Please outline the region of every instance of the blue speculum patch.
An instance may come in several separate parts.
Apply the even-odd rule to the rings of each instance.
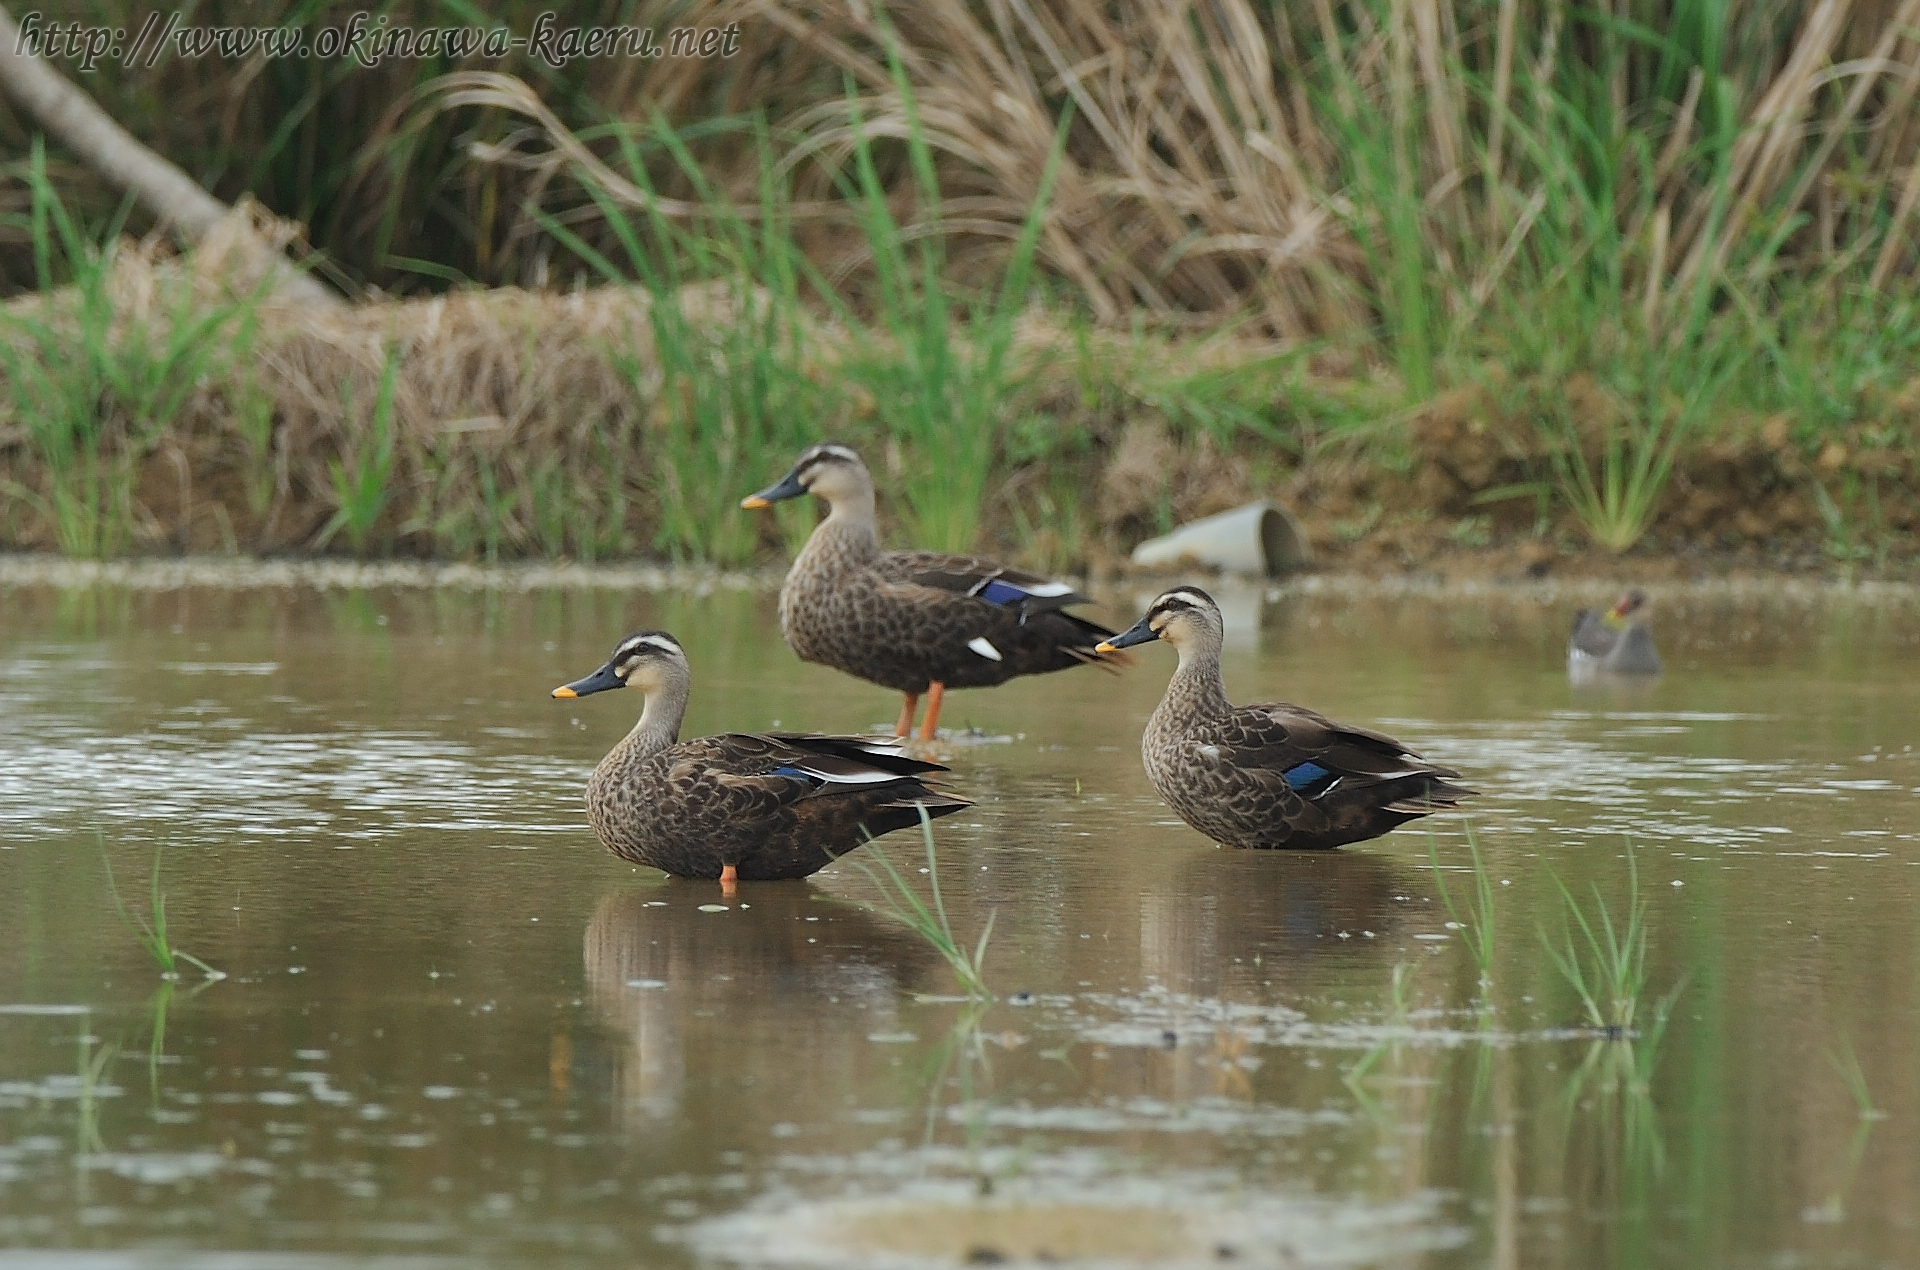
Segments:
[[[997,580],[990,580],[979,593],[980,597],[999,605],[1007,605],[1025,601],[1032,598],[1029,593],[1014,585]]]
[[[1329,770],[1309,760],[1285,771],[1284,776],[1291,788],[1298,791],[1330,775]]]

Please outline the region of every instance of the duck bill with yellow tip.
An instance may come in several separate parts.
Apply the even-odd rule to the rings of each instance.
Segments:
[[[800,470],[797,466],[792,469],[777,483],[745,497],[740,504],[743,509],[754,510],[766,508],[774,503],[801,496],[810,492],[800,479]]]
[[[1096,645],[1094,651],[1099,654],[1105,654],[1159,639],[1160,632],[1149,624],[1153,614],[1149,614],[1124,631]]]
[[[588,676],[555,688],[550,695],[555,698],[566,699],[582,697],[606,690],[627,687],[626,680],[617,673],[613,663],[609,662]]]

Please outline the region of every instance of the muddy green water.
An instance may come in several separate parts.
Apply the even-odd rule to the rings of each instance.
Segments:
[[[1143,782],[1135,745],[1173,659],[1155,646],[1121,679],[1080,671],[952,697],[946,721],[986,735],[949,748],[954,784],[979,805],[937,825],[944,899],[964,938],[994,914],[984,1009],[955,1002],[948,970],[922,942],[866,905],[875,889],[848,864],[801,883],[745,885],[735,900],[607,857],[583,821],[583,778],[638,712],[637,693],[557,703],[547,690],[596,667],[619,635],[648,624],[682,636],[697,672],[687,733],[780,726],[857,731],[893,718],[891,694],[797,662],[778,641],[770,594],[9,588],[0,605],[0,1266],[932,1265],[1082,1259],[1081,1264],[1780,1267],[1920,1265],[1920,606],[1910,594],[1657,595],[1667,676],[1641,687],[1571,688],[1560,655],[1572,597],[1236,596],[1226,675],[1235,700],[1282,697],[1391,730],[1481,789],[1471,818],[1495,888],[1494,962],[1484,985],[1442,902],[1420,830],[1323,857],[1218,851],[1173,819]],[[1596,1040],[1542,937],[1562,938],[1566,887],[1626,912],[1631,840],[1650,934],[1642,1023],[1674,991],[1670,1021],[1623,1041]],[[164,983],[114,908],[102,854],[139,912],[158,846],[170,936],[229,977]],[[1435,818],[1431,845],[1457,895],[1470,887],[1464,822]],[[916,839],[886,839],[892,858],[924,884]],[[1119,594],[1103,615],[1123,626],[1146,596]]]

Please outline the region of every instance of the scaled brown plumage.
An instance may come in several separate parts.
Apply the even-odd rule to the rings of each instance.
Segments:
[[[1224,633],[1218,607],[1204,591],[1185,586],[1159,596],[1139,623],[1109,642],[1119,648],[1159,638],[1175,644],[1180,663],[1142,738],[1143,762],[1155,788],[1183,820],[1219,843],[1244,848],[1330,848],[1379,836],[1411,819],[1454,806],[1472,791],[1451,783],[1458,772],[1425,762],[1391,737],[1369,729],[1337,723],[1309,709],[1281,702],[1233,707],[1225,696],[1218,664]]]
[[[856,453],[842,446],[822,443],[807,449],[782,481],[743,500],[750,508],[809,493],[824,500],[830,509],[792,565],[779,597],[782,633],[797,655],[901,692],[908,699],[899,732],[906,733],[920,693],[935,693],[922,737],[931,737],[937,719],[938,694],[946,688],[995,686],[1018,676],[1052,672],[1085,663],[1124,665],[1126,657],[1096,653],[1095,646],[1113,632],[1063,610],[1090,601],[1065,584],[978,557],[920,551],[883,552],[876,534],[872,478]]]
[[[616,687],[640,687],[647,702],[636,727],[600,761],[588,782],[586,799],[590,822],[607,849],[629,860],[685,877],[757,879],[792,878],[810,874],[874,837],[919,823],[922,807],[930,818],[946,815],[972,804],[925,781],[946,767],[905,757],[893,743],[879,738],[798,733],[722,734],[677,742],[690,685],[690,672],[680,644],[664,632],[643,630],[622,641],[606,664],[592,675],[555,690],[556,697],[580,696]]]

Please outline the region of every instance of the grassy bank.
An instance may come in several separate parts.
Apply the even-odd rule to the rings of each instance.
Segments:
[[[470,66],[407,65],[386,126],[351,142],[312,135],[312,182],[291,205],[264,174],[244,187],[309,220],[345,274],[413,287],[455,276],[542,284],[374,299],[332,316],[281,306],[211,247],[186,262],[120,243],[113,220],[62,211],[99,205],[57,159],[26,164],[13,230],[35,286],[5,310],[0,544],[95,555],[173,549],[479,558],[652,556],[732,565],[779,557],[805,529],[805,511],[744,517],[736,501],[823,434],[864,448],[903,543],[993,549],[1047,568],[1101,567],[1174,522],[1268,492],[1296,507],[1322,557],[1405,564],[1463,551],[1536,570],[1567,554],[1702,553],[1844,569],[1903,567],[1919,531],[1920,309],[1911,276],[1919,182],[1915,7],[1631,6],[1608,14],[1507,0],[1497,5],[1399,4],[1001,15],[950,4],[843,14],[718,3],[681,7],[668,25],[743,25],[742,53],[723,63],[582,64],[524,82]],[[294,127],[400,67],[357,80],[324,67]],[[325,225],[378,223],[386,257],[355,256]],[[458,177],[431,215],[415,204],[428,172]],[[217,181],[252,144],[265,175],[287,155],[236,136]]]

